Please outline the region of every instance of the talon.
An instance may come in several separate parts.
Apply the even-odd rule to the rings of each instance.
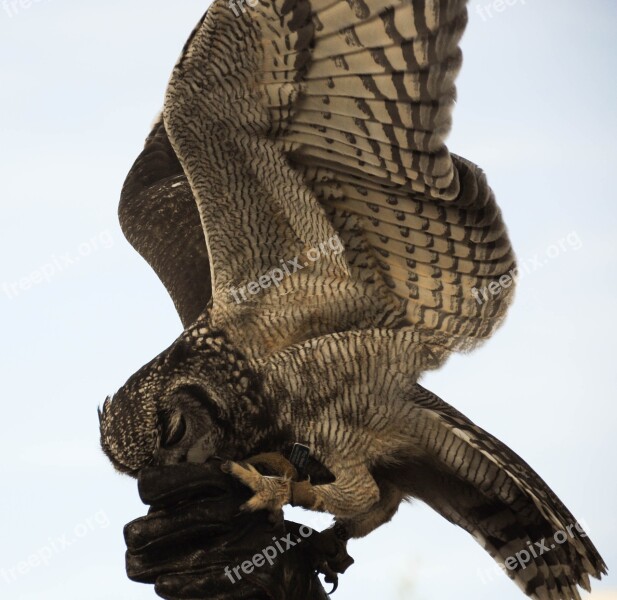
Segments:
[[[329,595],[331,595],[337,590],[338,586],[338,577],[337,577],[335,582],[333,583],[333,587],[328,594]]]
[[[240,507],[242,511],[248,511],[269,510],[274,523],[278,522],[281,517],[282,507],[289,501],[291,492],[291,481],[287,478],[268,476],[263,476],[252,464],[245,464],[229,461],[220,467],[247,487],[254,493],[252,497]]]
[[[327,562],[324,562],[319,566],[318,571],[324,575],[325,582],[333,584],[333,588],[327,595],[333,594],[337,590],[339,582],[337,574],[330,567]]]
[[[333,589],[328,593],[332,594],[337,590],[339,582],[338,575],[344,573],[347,569],[354,561],[352,557],[347,553],[346,546],[346,541],[340,538],[343,531],[340,527],[335,530],[335,528],[331,528],[312,536],[308,541],[312,548],[310,552],[316,572],[324,575],[325,582],[333,584]]]

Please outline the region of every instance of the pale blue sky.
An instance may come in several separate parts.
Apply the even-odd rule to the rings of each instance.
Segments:
[[[9,15],[0,1],[0,54],[3,58],[0,88],[0,199],[2,203],[0,293],[3,416],[0,426],[0,473],[3,481],[0,517],[0,597],[18,600],[136,600],[156,597],[150,587],[132,583],[125,577],[122,525],[144,512],[133,480],[115,474],[98,449],[97,405],[135,370],[173,341],[181,325],[160,282],[122,237],[115,215],[121,185],[159,108],[169,74],[184,41],[208,4],[151,0],[92,2],[43,0]],[[521,262],[529,265],[507,322],[493,340],[472,355],[456,358],[423,383],[522,454],[590,530],[609,567],[617,565],[615,356],[617,288],[615,238],[617,215],[614,178],[617,92],[617,6],[612,0],[576,1],[520,0],[490,18],[473,3],[450,148],[484,167],[500,202]],[[343,578],[335,599],[491,600],[524,597],[502,574],[485,583],[478,573],[492,568],[492,561],[470,537],[420,505],[403,508],[392,523],[349,548],[357,562]],[[16,567],[33,555],[48,563],[20,569]],[[617,578],[610,576],[597,590],[617,590]],[[11,292],[11,285],[23,278],[30,289]]]

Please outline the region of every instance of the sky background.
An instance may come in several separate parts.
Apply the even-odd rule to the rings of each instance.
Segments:
[[[169,344],[182,330],[172,304],[153,272],[124,240],[115,217],[120,188],[160,106],[168,77],[186,38],[208,4],[202,2],[42,0],[15,12],[0,2],[0,203],[0,293],[2,405],[0,424],[0,597],[15,600],[135,600],[156,598],[151,587],[129,582],[124,571],[123,524],[145,513],[132,479],[116,474],[99,450],[96,407],[132,373]],[[465,56],[450,148],[484,167],[501,206],[521,263],[529,265],[506,323],[490,342],[471,355],[455,357],[443,369],[423,379],[424,384],[523,455],[586,526],[609,567],[617,565],[615,353],[617,297],[615,159],[617,88],[617,4],[612,0],[513,0],[501,13],[486,2],[470,4],[470,23],[463,45]],[[504,576],[495,572],[489,556],[467,535],[419,503],[403,507],[392,522],[349,548],[357,563],[343,576],[336,600],[367,598],[392,600],[519,599],[522,593]],[[596,587],[595,600],[616,600],[617,577],[611,575]],[[23,277],[29,289],[10,291]],[[323,518],[308,518],[310,524],[325,524]]]

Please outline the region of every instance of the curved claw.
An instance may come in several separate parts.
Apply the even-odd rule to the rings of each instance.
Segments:
[[[349,555],[346,550],[346,541],[340,538],[340,531],[331,528],[321,532],[317,532],[306,541],[311,547],[310,555],[312,556],[313,564],[316,572],[324,575],[325,582],[334,585],[329,594],[333,593],[337,590],[339,583],[339,579],[338,575],[344,573],[349,566],[355,561]]]
[[[267,510],[274,515],[274,522],[279,522],[282,512],[282,507],[289,501],[291,493],[291,480],[285,477],[269,476],[262,475],[253,465],[247,462],[240,462],[226,461],[221,466],[222,470],[241,482],[255,494],[239,508],[244,511]]]
[[[322,562],[319,566],[317,570],[318,572],[323,574],[326,582],[333,584],[333,589],[327,594],[329,595],[333,594],[337,590],[339,583],[339,581],[337,573],[331,569],[327,562]]]

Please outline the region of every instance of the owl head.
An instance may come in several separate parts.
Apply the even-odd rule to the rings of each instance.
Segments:
[[[243,356],[228,344],[222,334],[210,331],[207,327],[197,325],[183,333],[172,345],[134,374],[112,397],[108,397],[99,411],[101,447],[117,470],[135,476],[147,465],[175,464],[181,462],[203,462],[212,456],[232,453],[231,446],[237,449],[240,444],[233,442],[230,423],[249,422],[258,418],[261,408],[258,379]]]

